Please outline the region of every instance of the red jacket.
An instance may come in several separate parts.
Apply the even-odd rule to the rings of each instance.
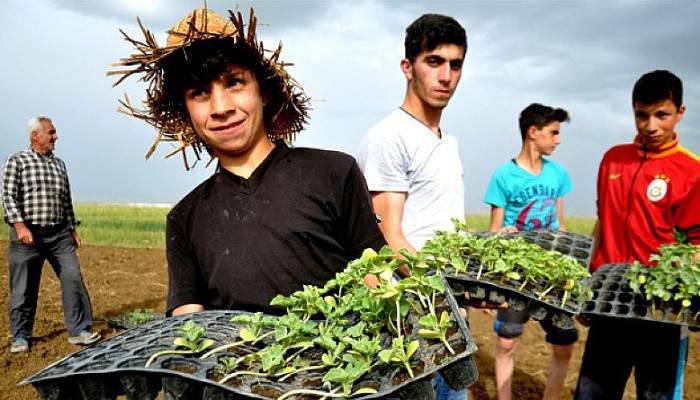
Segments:
[[[677,137],[656,152],[644,151],[638,142],[613,147],[605,154],[599,169],[597,188],[598,196],[597,204],[600,234],[600,242],[591,262],[591,271],[606,263],[629,262],[637,260],[647,264],[650,254],[656,253],[660,245],[674,242],[674,228],[687,233],[690,243],[700,244],[700,158],[680,145]]]

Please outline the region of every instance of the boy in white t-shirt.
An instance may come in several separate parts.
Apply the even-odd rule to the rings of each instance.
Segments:
[[[434,231],[452,228],[451,218],[464,218],[464,188],[457,139],[441,131],[440,124],[442,113],[456,89],[461,77],[462,66],[467,49],[466,33],[461,25],[451,17],[426,13],[415,21],[406,30],[405,57],[401,62],[401,69],[407,81],[406,96],[400,108],[372,127],[363,139],[358,157],[358,161],[367,181],[375,211],[381,219],[380,228],[390,247],[396,251],[403,248],[415,253],[432,236]],[[466,390],[452,390],[437,373],[434,382],[437,400],[466,400]]]

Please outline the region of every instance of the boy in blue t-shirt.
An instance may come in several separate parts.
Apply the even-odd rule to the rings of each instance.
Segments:
[[[572,190],[572,185],[565,169],[558,164],[542,157],[551,155],[560,142],[560,123],[570,120],[565,110],[534,103],[525,108],[520,115],[519,122],[522,139],[522,146],[519,155],[496,170],[487,189],[484,202],[491,205],[490,232],[508,232],[528,230],[565,230],[563,222],[563,196]],[[498,396],[500,400],[510,400],[516,340],[523,333],[523,326],[529,318],[528,310],[518,311],[506,309],[498,311],[494,329],[497,333],[495,367]],[[546,332],[546,340],[554,347],[543,399],[562,399],[564,383],[574,344],[578,338],[577,328],[565,329],[556,328],[548,318],[539,322]]]

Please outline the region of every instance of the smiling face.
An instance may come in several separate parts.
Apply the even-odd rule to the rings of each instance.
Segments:
[[[685,110],[685,106],[677,107],[670,98],[653,104],[643,104],[639,102],[635,102],[633,106],[635,115],[635,122],[640,141],[647,149],[654,150],[673,140],[675,135],[675,126],[682,118]]]
[[[195,131],[200,138],[211,147],[215,155],[221,159],[241,157],[252,152],[261,141],[267,138],[263,117],[263,108],[266,102],[260,91],[260,87],[251,70],[232,64],[228,69],[216,79],[197,87],[186,89],[184,94],[185,104]]]
[[[56,142],[58,138],[56,129],[50,120],[41,120],[42,129],[32,133],[32,147],[40,154],[47,154],[53,152]]]
[[[430,51],[425,51],[420,53],[413,62],[407,59],[402,60],[401,67],[408,82],[409,96],[415,97],[428,108],[441,109],[445,107],[454,93],[461,77],[462,67],[464,61],[465,47],[452,44],[442,44]]]

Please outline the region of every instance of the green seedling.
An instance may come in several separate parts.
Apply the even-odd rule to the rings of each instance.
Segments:
[[[163,355],[170,354],[196,354],[203,351],[215,343],[214,340],[205,338],[206,329],[203,327],[190,320],[188,321],[182,326],[178,328],[181,336],[174,339],[175,350],[167,350],[155,353],[148,360],[145,366],[149,367],[155,359]]]
[[[440,339],[451,354],[456,354],[447,341],[446,334],[449,328],[453,325],[449,318],[449,314],[445,311],[442,311],[439,321],[435,314],[428,314],[423,316],[419,319],[419,323],[422,328],[418,332],[419,336],[428,339]]]
[[[319,331],[316,323],[312,321],[305,321],[301,319],[295,314],[287,314],[287,315],[280,317],[274,331],[276,341],[288,347],[294,347],[295,343],[308,342],[318,335]]]
[[[224,376],[230,374],[235,371],[238,367],[240,360],[236,357],[230,356],[228,357],[221,357],[218,361],[217,366],[216,364],[215,370],[218,374]]]
[[[160,316],[152,309],[142,309],[138,308],[124,314],[124,320],[131,325],[136,326],[152,321]]]
[[[343,360],[348,361],[352,360],[355,362],[365,363],[371,365],[376,356],[382,348],[381,347],[378,336],[372,339],[366,337],[362,337],[358,339],[355,339],[348,337],[342,339],[352,348],[346,354]]]
[[[247,324],[245,325],[247,326],[239,330],[239,335],[243,341],[255,343],[262,339],[262,332],[264,328],[276,327],[277,323],[276,319],[265,316],[260,312],[251,315],[244,314],[236,316],[231,319],[231,322]]]
[[[369,363],[359,362],[351,362],[342,367],[335,367],[330,369],[323,377],[323,382],[339,384],[342,388],[343,392],[346,396],[350,396],[354,382],[360,378],[369,371],[370,367]]]
[[[398,363],[402,364],[407,371],[410,377],[414,377],[413,371],[410,365],[410,357],[419,349],[419,343],[416,339],[406,343],[402,337],[392,339],[392,348],[383,350],[378,353],[379,357],[384,364]]]

